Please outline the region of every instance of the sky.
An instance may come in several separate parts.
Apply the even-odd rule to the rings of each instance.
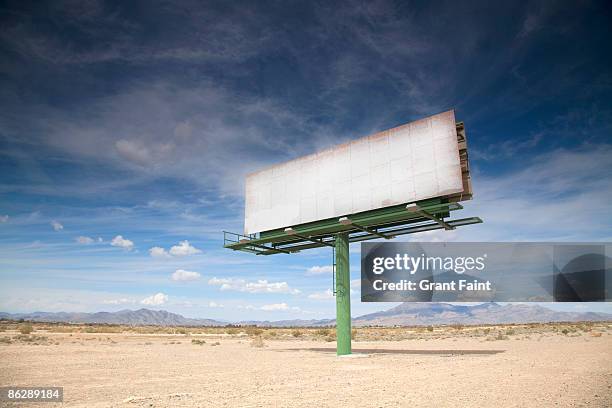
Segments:
[[[224,249],[222,230],[242,232],[244,212],[244,176],[251,171],[453,108],[466,127],[474,194],[460,216],[479,216],[486,222],[452,231],[422,233],[397,239],[408,241],[612,241],[612,49],[612,9],[607,1],[467,2],[252,2],[150,1],[16,1],[0,4],[0,310],[10,312],[53,311],[112,311],[145,307],[225,321],[333,318],[331,251],[319,249],[288,256],[259,257]],[[390,304],[361,304],[356,286],[351,310],[354,316],[394,306]],[[612,311],[610,304],[548,304],[559,310]],[[359,280],[359,245],[350,245],[352,282]]]

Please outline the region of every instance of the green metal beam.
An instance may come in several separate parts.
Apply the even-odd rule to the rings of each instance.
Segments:
[[[351,323],[350,300],[350,274],[349,251],[349,238],[347,233],[341,233],[336,235],[335,243],[336,263],[336,325],[337,347],[337,355],[344,355],[351,354]]]
[[[407,211],[417,214],[423,217],[431,220],[435,222],[447,230],[455,229],[441,218],[437,217],[436,216],[421,208],[415,203],[406,206]]]
[[[323,239],[319,239],[311,237],[304,236],[300,234],[295,233],[291,236],[295,236],[307,241],[310,241],[321,245],[324,246],[334,247],[334,244],[329,242],[323,241]]]
[[[393,238],[402,235],[442,229],[443,227],[436,223],[429,223],[418,225],[405,224],[379,230],[386,236]],[[320,244],[309,241],[293,241],[292,245],[286,244],[279,248],[293,253],[309,249],[323,247]],[[448,221],[448,224],[454,228],[474,224],[483,223],[479,217],[468,217],[470,218],[459,219]],[[376,235],[366,233],[364,234],[359,231],[349,232],[349,242],[358,242],[380,238]],[[258,255],[272,255],[277,252],[266,252],[260,251]]]
[[[354,227],[359,230],[363,232],[367,232],[368,233],[376,236],[380,238],[383,238],[388,240],[394,238],[380,233],[375,230],[355,224],[353,224]]]
[[[421,215],[407,211],[405,205],[398,205],[351,215],[351,221],[361,227],[370,228],[392,224],[400,224],[404,222],[417,222],[427,219]],[[332,236],[341,232],[348,232],[357,229],[350,225],[341,225],[336,218],[291,227],[294,231],[302,237],[306,237],[318,239],[322,236]],[[284,244],[299,243],[303,238],[289,235],[282,229],[262,232],[258,238],[247,237],[248,239],[228,243],[224,246],[231,249],[239,249],[254,244],[266,244],[273,243]],[[427,200],[418,203],[419,208],[430,214],[445,216],[451,211],[463,208],[459,203],[442,203],[438,200]]]

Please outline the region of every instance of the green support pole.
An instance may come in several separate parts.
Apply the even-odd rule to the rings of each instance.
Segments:
[[[351,354],[351,323],[350,300],[350,274],[348,234],[342,233],[337,235],[335,241],[336,263],[336,324],[337,346],[337,355],[344,355]]]

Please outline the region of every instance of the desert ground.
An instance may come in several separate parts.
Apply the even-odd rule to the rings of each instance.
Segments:
[[[0,386],[64,386],[64,403],[30,403],[29,406],[108,407],[329,407],[608,407],[612,406],[612,323],[574,323],[486,326],[456,326],[409,328],[359,328],[354,331],[353,355],[336,357],[333,329],[183,328],[134,328],[118,326],[32,324],[3,322],[0,326]],[[7,406],[26,406],[21,404],[3,402]]]

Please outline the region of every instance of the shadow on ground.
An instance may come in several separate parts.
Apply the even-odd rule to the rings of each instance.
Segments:
[[[436,349],[432,350],[428,349],[422,350],[400,349],[376,349],[358,348],[352,350],[352,354],[401,354],[424,355],[490,355],[502,353],[506,350],[499,350],[483,349],[479,350],[471,349]],[[315,348],[306,348],[284,349],[288,351],[309,351],[329,353],[336,353],[335,348],[313,347]]]

